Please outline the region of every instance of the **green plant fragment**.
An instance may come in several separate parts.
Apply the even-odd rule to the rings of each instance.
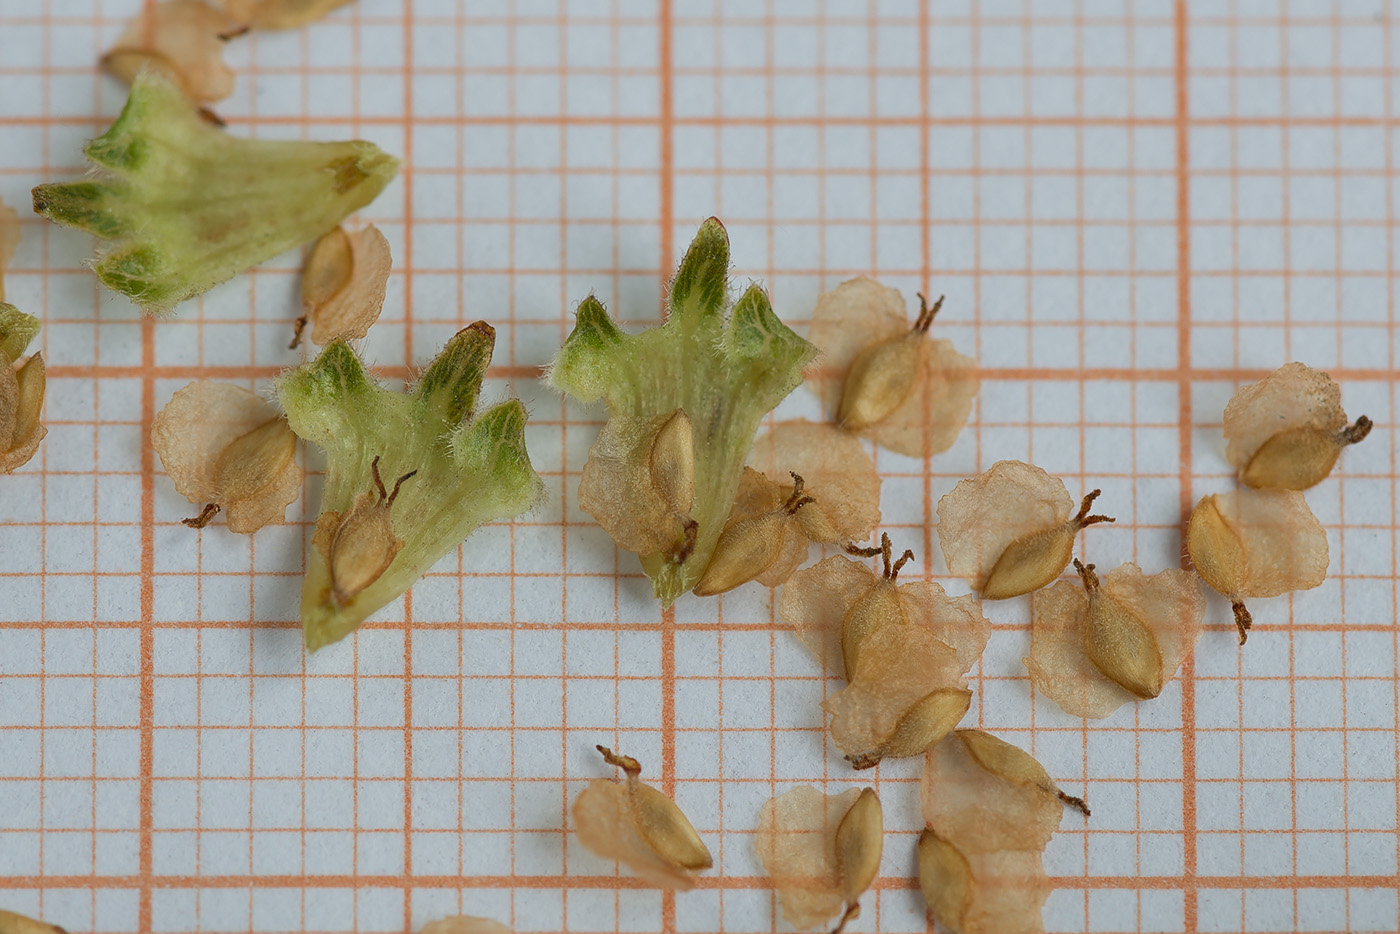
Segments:
[[[84,181],[40,185],[33,190],[33,211],[56,222],[78,227],[112,243],[100,249],[93,268],[102,282],[156,316],[168,313],[177,305],[286,250],[315,239],[336,227],[345,217],[372,201],[395,176],[399,161],[368,141],[316,142],[234,138],[208,121],[169,79],[150,71],[137,75],[122,114],[106,133],[88,143],[84,151],[98,171]]]
[[[456,333],[406,394],[379,387],[346,341],[333,341],[313,360],[280,379],[277,392],[294,433],[326,451],[327,465],[321,505],[302,594],[302,620],[307,648],[312,651],[345,637],[373,613],[398,597],[438,560],[485,522],[519,516],[538,502],[544,486],[531,465],[524,438],[526,411],[519,400],[508,400],[477,413],[478,395],[494,347],[495,331],[481,320]]]
[[[667,417],[681,409],[691,422],[694,465],[694,500],[673,546],[638,555],[658,597],[667,605],[698,582],[708,565],[736,495],[744,462],[761,419],[802,381],[802,370],[817,351],[778,320],[762,287],[752,284],[728,310],[729,241],[724,226],[712,217],[701,226],[671,282],[666,322],[633,336],[620,331],[597,298],[590,296],[578,307],[575,326],[548,372],[547,383],[583,404],[604,400],[611,420]]]

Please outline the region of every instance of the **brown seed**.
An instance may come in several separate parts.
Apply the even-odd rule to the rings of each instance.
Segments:
[[[1123,705],[1144,698],[1130,687],[1135,681],[1142,692],[1170,681],[1201,635],[1205,602],[1198,576],[1187,570],[1169,569],[1148,577],[1135,564],[1126,563],[1098,579],[1091,565],[1082,567],[1080,582],[1060,581],[1034,596],[1031,652],[1024,660],[1034,687],[1072,716],[1104,717]],[[1120,636],[1125,632],[1150,637],[1152,647],[1131,649]],[[1107,644],[1099,647],[1097,659],[1091,655],[1091,616]]]
[[[1073,503],[1063,483],[1039,468],[1017,461],[999,461],[981,475],[960,481],[952,491],[940,499],[937,509],[939,543],[951,573],[968,580],[984,599],[1001,599],[1030,592],[1055,579],[1070,562],[1074,539],[1082,527],[1112,518],[1086,515],[1097,489],[1083,499],[1078,515],[1072,515]]]
[[[773,565],[784,552],[791,535],[802,535],[794,520],[797,512],[815,500],[806,494],[802,477],[794,475],[794,491],[781,506],[764,514],[729,522],[721,533],[708,566],[693,591],[698,597],[724,593],[759,577]]]
[[[1295,361],[1279,368],[1260,381],[1240,387],[1225,409],[1224,420],[1227,459],[1240,471],[1240,480],[1249,487],[1300,490],[1313,486],[1329,475],[1342,448],[1365,438],[1373,425],[1364,415],[1349,427],[1341,404],[1340,389],[1326,374]]]
[[[608,763],[622,769],[626,777],[622,784],[605,780],[594,780],[579,796],[574,805],[575,824],[581,843],[596,855],[620,861],[653,883],[668,888],[690,888],[693,884],[693,872],[712,867],[712,857],[691,824],[675,802],[656,789],[639,781],[641,766],[634,758],[618,755],[600,744],[597,748]]]
[[[1139,698],[1156,698],[1163,688],[1163,660],[1152,631],[1144,622],[1115,600],[1103,596],[1093,565],[1085,566],[1076,559],[1073,563],[1080,574],[1089,597],[1089,607],[1084,636],[1087,655],[1103,674]]]
[[[834,418],[848,430],[867,437],[888,448],[910,456],[930,456],[951,448],[966,421],[979,388],[974,361],[958,353],[950,341],[931,339],[925,334],[933,314],[921,297],[921,316],[911,330],[901,294],[866,277],[847,281],[818,299],[809,338],[823,353],[808,380],[827,403]]]
[[[937,922],[953,932],[964,932],[964,917],[973,897],[974,882],[967,858],[953,845],[940,837],[932,830],[926,828],[921,835],[917,846],[919,883],[929,911]]]
[[[265,486],[269,477],[279,474],[294,459],[297,439],[284,418],[276,417],[238,437],[220,454],[215,467],[215,481],[221,492],[221,502],[231,502],[257,495]]]
[[[969,689],[941,688],[930,692],[906,710],[899,719],[893,732],[883,744],[867,752],[845,755],[853,768],[859,770],[873,767],[886,758],[901,758],[919,755],[951,733],[969,710],[972,693]]]
[[[829,424],[796,420],[777,423],[755,440],[747,463],[779,488],[774,506],[792,493],[791,474],[801,475],[815,501],[802,508],[795,516],[803,533],[811,542],[839,544],[865,540],[880,521],[880,478],[873,461],[860,440]]]
[[[611,417],[590,449],[579,486],[579,507],[594,517],[618,546],[643,556],[657,554],[680,556],[693,547],[697,531],[688,513],[679,513],[675,507],[683,504],[685,483],[683,429],[690,419],[673,411],[669,415]],[[658,471],[668,471],[667,476],[658,476]],[[664,427],[666,435],[657,446]]]
[[[1270,597],[1319,586],[1325,578],[1328,561],[1328,547],[1325,533],[1300,492],[1288,490],[1257,490],[1246,488],[1229,493],[1204,496],[1197,504],[1188,522],[1187,549],[1194,567],[1207,584],[1231,600],[1241,645],[1245,642],[1253,619],[1242,601],[1246,597]]]
[[[339,227],[322,237],[313,248],[302,271],[302,317],[297,320],[291,348],[296,347],[308,322],[312,325],[311,341],[321,347],[337,339],[357,339],[365,337],[369,329],[379,318],[386,295],[392,260],[388,239],[372,225],[351,234]]]
[[[897,561],[892,562],[892,546],[888,535],[883,535],[881,549],[884,570],[881,578],[845,612],[841,628],[841,643],[846,681],[854,681],[862,643],[885,626],[907,623],[908,619],[897,595],[896,579],[900,569],[915,557],[912,550],[906,550]]]
[[[4,356],[0,353],[0,473],[9,473],[31,460],[48,430],[39,422],[46,388],[46,367],[41,353],[34,353],[16,372]]]
[[[404,482],[416,474],[416,469],[399,477],[392,492],[387,491],[378,469],[380,457],[376,456],[371,465],[376,489],[359,494],[343,517],[335,512],[324,513],[319,520],[313,542],[321,547],[329,565],[332,598],[338,606],[345,606],[358,594],[382,576],[404,545],[404,541],[395,533],[391,513],[392,507]],[[323,523],[329,532],[323,537]]]
[[[878,873],[882,854],[883,830],[883,818],[881,805],[873,788],[865,788],[841,820],[835,835],[834,854],[840,893],[846,904],[846,910],[833,934],[840,934],[847,922],[859,916],[859,898],[869,887]]]
[[[695,462],[691,421],[684,411],[678,408],[660,427],[653,441],[649,457],[649,468],[653,486],[664,502],[678,515],[689,515],[694,505],[695,479]]]
[[[1004,599],[1030,593],[1052,582],[1069,565],[1077,533],[1088,525],[1101,522],[1115,522],[1113,518],[1101,515],[1088,515],[1089,508],[1102,491],[1095,489],[1084,497],[1078,513],[1062,524],[1021,537],[1011,543],[996,561],[981,591],[982,599]]]

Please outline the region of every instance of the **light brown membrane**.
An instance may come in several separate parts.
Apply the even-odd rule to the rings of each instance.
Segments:
[[[102,60],[104,67],[115,76],[129,84],[144,68],[158,71],[175,83],[193,103],[204,104],[225,99],[233,92],[235,74],[222,60],[227,36],[237,25],[225,12],[200,0],[166,0],[145,9],[134,18]]]

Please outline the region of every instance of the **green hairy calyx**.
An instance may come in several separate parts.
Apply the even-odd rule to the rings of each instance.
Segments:
[[[667,477],[658,475],[660,427],[653,427],[682,411],[688,421],[686,444],[675,447],[685,458],[686,501],[676,506],[675,536],[666,530],[667,544],[658,548],[642,534],[621,535],[580,495],[580,499],[623,548],[641,541],[639,556],[656,594],[666,605],[695,585],[705,571],[733,503],[746,457],[761,419],[801,382],[803,369],[816,350],[778,320],[763,289],[752,284],[728,310],[729,241],[723,225],[712,217],[701,226],[672,280],[666,323],[634,335],[623,334],[592,295],[580,304],[574,328],[551,367],[546,381],[583,404],[602,399],[609,409],[609,422],[590,454],[586,475],[597,462],[647,456],[646,445],[651,443],[652,486],[643,493],[664,496]],[[617,508],[647,514],[640,504],[612,503]],[[657,432],[635,441],[639,432]]]
[[[356,354],[343,340],[334,341],[315,359],[280,379],[277,392],[294,433],[326,450],[327,464],[321,506],[302,594],[302,620],[307,648],[311,651],[345,637],[370,615],[402,594],[428,569],[484,522],[515,517],[534,506],[542,494],[543,484],[532,467],[524,440],[526,413],[519,400],[506,401],[477,413],[477,400],[494,345],[495,331],[483,321],[457,332],[406,394],[381,387],[368,375]]]
[[[148,313],[158,315],[269,258],[321,236],[376,197],[397,173],[398,161],[368,142],[262,141],[232,137],[206,120],[170,80],[148,71],[136,78],[121,116],[104,135],[89,142],[83,152],[98,167],[94,175],[79,182],[41,185],[32,190],[35,213],[87,231],[111,243],[100,251],[93,268],[107,286],[130,297]]]

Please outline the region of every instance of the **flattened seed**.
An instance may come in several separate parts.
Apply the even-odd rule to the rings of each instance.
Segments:
[[[343,517],[329,511],[318,522],[318,536],[321,532],[321,523],[329,519],[326,527],[333,528],[326,549],[334,601],[343,606],[384,574],[404,545],[404,540],[396,534],[390,511],[403,483],[418,471],[413,471],[399,477],[391,494],[387,492],[378,471],[379,456],[371,463],[376,489],[359,494]]]
[[[657,855],[674,865],[691,870],[702,870],[712,867],[712,857],[690,822],[675,802],[660,791],[643,783],[635,775],[628,775],[628,788],[639,834]]]
[[[684,410],[678,408],[658,430],[652,445],[649,457],[650,475],[655,490],[677,515],[689,515],[694,505],[695,479],[695,465],[692,424]]]
[[[789,517],[785,512],[775,511],[738,522],[722,531],[710,562],[694,590],[695,595],[705,596],[723,593],[755,578],[773,563],[782,552],[785,538],[789,531]]]
[[[1241,473],[1241,481],[1250,487],[1298,490],[1304,490],[1322,481],[1330,474],[1343,448],[1363,440],[1369,433],[1373,423],[1363,415],[1354,426],[1335,432],[1309,427],[1295,428],[1274,434],[1254,455]]]
[[[882,807],[873,788],[865,788],[840,822],[835,837],[835,859],[843,897],[848,905],[854,905],[871,884],[878,873],[882,853],[883,825]]]
[[[296,438],[285,419],[280,417],[271,419],[234,440],[221,454],[215,469],[215,481],[221,496],[220,503],[225,504],[253,496],[278,477],[295,455]]]
[[[1222,594],[1232,598],[1239,595],[1244,585],[1245,555],[1242,540],[1221,513],[1215,495],[1207,495],[1200,500],[1192,512],[1188,524],[1187,543],[1188,553],[1193,565],[1206,583]]]
[[[1088,510],[1101,491],[1095,489],[1084,497],[1077,515],[1061,525],[1036,532],[1015,540],[1001,554],[989,575],[981,593],[982,599],[1005,599],[1033,592],[1051,583],[1069,564],[1072,557],[1074,541],[1079,531],[1086,526],[1100,522],[1114,522],[1113,517],[1088,515]]]
[[[920,368],[922,331],[915,331],[879,342],[865,349],[856,357],[847,374],[838,411],[838,422],[848,430],[857,431],[879,423],[896,411],[916,386]]]
[[[917,755],[947,736],[965,716],[970,707],[972,692],[966,689],[948,688],[932,691],[910,709],[900,721],[894,734],[886,745],[885,756],[902,757]]]
[[[1163,663],[1161,651],[1149,626],[1100,589],[1093,565],[1084,566],[1076,560],[1075,565],[1080,573],[1089,596],[1089,609],[1085,631],[1085,650],[1089,658],[1102,673],[1128,691],[1140,698],[1154,698],[1160,694],[1163,686]]]
[[[930,913],[942,925],[952,931],[962,931],[965,912],[972,897],[974,883],[967,859],[950,843],[930,829],[925,829],[918,840],[918,867],[920,888]]]

